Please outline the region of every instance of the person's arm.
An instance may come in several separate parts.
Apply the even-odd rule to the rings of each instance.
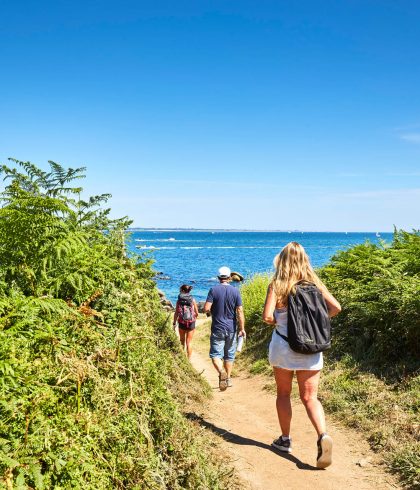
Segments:
[[[173,322],[173,327],[177,326],[176,325],[176,324],[178,317],[178,300],[175,307],[175,310]]]
[[[197,318],[199,313],[198,306],[195,300],[193,300],[194,309],[196,318]]]
[[[208,316],[212,315],[211,314],[211,312],[212,302],[206,301],[204,307],[204,313]]]
[[[211,309],[213,302],[213,291],[214,290],[210,289],[204,307],[204,312],[208,318],[211,314]]]
[[[268,324],[275,325],[276,321],[274,317],[274,312],[277,300],[276,296],[273,289],[271,285],[268,288],[265,302],[263,312],[263,321]]]
[[[243,308],[243,306],[241,305],[236,307],[236,317],[238,322],[239,330],[238,336],[241,336],[246,337],[245,326],[245,318]]]
[[[324,285],[321,289],[321,291],[327,305],[329,315],[331,318],[337,315],[341,312],[341,305],[328,290]]]

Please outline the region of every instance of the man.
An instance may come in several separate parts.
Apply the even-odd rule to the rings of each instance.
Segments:
[[[237,328],[237,320],[239,328],[238,336],[246,337],[245,330],[245,320],[243,310],[241,297],[238,289],[229,284],[231,273],[229,267],[221,267],[218,272],[218,276],[219,284],[210,289],[204,307],[204,311],[208,317],[211,313],[212,318],[210,342],[210,357],[215,368],[219,374],[219,389],[223,391],[232,386],[231,375],[237,344],[236,332]]]

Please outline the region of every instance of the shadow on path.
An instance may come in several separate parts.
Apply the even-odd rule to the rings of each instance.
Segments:
[[[304,463],[293,455],[289,453],[282,452],[271,446],[263,442],[241,436],[225,429],[221,428],[206,420],[201,416],[194,413],[186,413],[185,416],[190,420],[196,421],[206,428],[218,435],[228,442],[240,445],[246,445],[258,447],[268,450],[283,458],[296,464],[297,468],[302,470],[319,471],[317,467]]]

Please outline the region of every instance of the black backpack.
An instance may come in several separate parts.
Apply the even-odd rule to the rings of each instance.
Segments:
[[[284,339],[288,341],[290,347],[293,351],[304,354],[312,354],[328,350],[331,346],[331,324],[326,303],[321,291],[314,284],[307,282],[301,282],[296,285],[296,294],[290,294],[288,298],[288,318],[287,322],[288,334],[287,338],[281,335]]]

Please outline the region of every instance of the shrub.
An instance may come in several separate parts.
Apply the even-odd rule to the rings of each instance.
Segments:
[[[109,210],[101,208],[108,196],[96,196],[85,201],[80,196],[81,188],[71,186],[71,182],[82,177],[83,169],[65,169],[50,161],[51,172],[44,172],[28,162],[13,161],[16,167],[3,166],[1,171],[9,183],[0,196],[3,205],[0,211],[0,456],[1,487],[5,488],[68,489],[146,488],[151,489],[217,488],[228,484],[196,432],[182,414],[180,386],[190,384],[190,395],[200,398],[205,390],[180,351],[177,341],[160,306],[150,261],[127,256],[125,250],[125,230],[130,222],[126,219],[112,220],[108,218]]]
[[[398,375],[404,375],[417,369],[420,351],[420,232],[409,233],[401,231],[394,233],[394,242],[390,245],[383,243],[378,246],[368,243],[362,244],[336,254],[328,265],[321,269],[321,276],[342,305],[342,313],[333,321],[334,333],[334,350],[337,355],[351,352],[357,359],[366,361],[377,370]]]
[[[246,345],[246,354],[254,359],[258,359],[262,357],[266,357],[268,343],[272,332],[272,326],[265,324],[262,320],[262,312],[268,286],[271,278],[266,274],[257,274],[250,280],[244,283],[241,287],[241,293],[246,321],[247,340]]]

